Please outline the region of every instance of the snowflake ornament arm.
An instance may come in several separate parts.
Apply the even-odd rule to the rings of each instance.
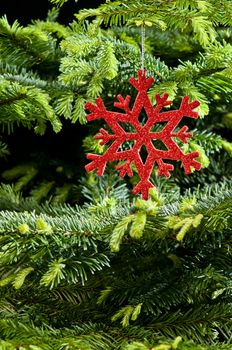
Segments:
[[[104,119],[113,133],[109,134],[105,129],[101,128],[99,134],[94,137],[101,140],[100,144],[105,145],[111,141],[112,143],[103,155],[87,154],[87,158],[92,161],[84,167],[89,171],[97,169],[97,174],[101,176],[104,172],[107,163],[113,161],[125,161],[124,163],[116,166],[120,176],[124,177],[125,175],[132,176],[133,172],[131,166],[133,161],[140,178],[139,182],[132,191],[135,195],[141,192],[143,199],[148,199],[149,188],[155,187],[150,180],[151,173],[155,162],[158,167],[158,176],[164,175],[170,177],[170,171],[175,168],[171,163],[166,163],[162,160],[180,160],[184,168],[186,174],[192,173],[192,169],[201,170],[201,164],[195,159],[199,157],[199,153],[195,152],[184,154],[183,152],[174,140],[174,138],[178,138],[184,143],[188,143],[188,138],[192,137],[192,133],[187,132],[188,127],[184,126],[177,132],[174,131],[184,116],[192,118],[197,118],[198,114],[194,109],[200,105],[198,101],[189,102],[189,98],[186,95],[182,100],[181,105],[179,109],[165,112],[161,112],[163,107],[173,103],[169,100],[167,92],[161,97],[158,93],[155,97],[157,106],[153,107],[146,92],[154,81],[152,77],[146,78],[146,74],[144,70],[138,70],[138,81],[134,78],[130,78],[130,82],[138,91],[132,110],[129,108],[130,98],[128,95],[125,99],[120,95],[117,96],[118,102],[113,103],[115,107],[122,109],[124,113],[107,111],[101,98],[96,98],[96,105],[86,102],[85,108],[91,112],[87,117],[88,121],[99,119]],[[120,147],[126,141],[135,141],[133,146],[130,150],[119,151]],[[123,129],[119,122],[129,123],[135,130],[135,132],[128,132]],[[140,122],[139,117],[143,107],[147,116],[147,120],[143,126]],[[157,149],[154,144],[154,140],[160,140],[165,145],[166,150]],[[147,151],[147,157],[144,163],[140,154],[142,146],[145,146]],[[165,121],[166,124],[161,131],[152,131],[154,126]]]

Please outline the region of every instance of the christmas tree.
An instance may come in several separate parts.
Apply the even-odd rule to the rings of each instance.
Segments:
[[[48,11],[47,18],[22,25],[16,20],[11,24],[6,15],[0,19],[0,123],[1,127],[0,148],[1,179],[0,194],[0,311],[0,350],[106,350],[111,349],[134,350],[232,350],[232,296],[231,269],[232,263],[231,240],[232,216],[232,41],[231,32],[232,4],[230,0],[156,0],[107,1],[91,9],[81,9],[74,14],[70,24],[60,24],[59,15],[66,0],[50,0],[54,7]],[[101,98],[107,111],[118,111],[118,107],[132,108],[138,92],[128,81],[132,76],[136,80],[144,62],[147,76],[155,79],[146,92],[154,108],[161,103],[164,111],[178,110],[188,95],[190,105],[195,99],[201,103],[196,108],[198,119],[184,118],[175,128],[175,135],[183,135],[176,142],[184,154],[193,153],[203,168],[198,172],[190,165],[191,174],[186,175],[181,162],[173,162],[171,177],[167,179],[155,164],[149,179],[155,187],[148,189],[149,198],[130,192],[140,182],[140,174],[133,161],[127,173],[119,161],[107,163],[103,177],[94,170],[87,174],[88,162],[86,152],[104,156],[108,146],[100,141],[112,138],[109,125],[103,118],[87,123],[88,109],[94,108]],[[168,122],[155,123],[153,132],[156,136]],[[133,124],[122,122],[121,127],[128,133],[133,133]],[[131,142],[125,139],[119,147],[122,152],[131,148]],[[159,139],[155,146],[162,152],[165,148],[165,140]],[[146,111],[142,108],[139,119],[143,126],[146,122]],[[150,154],[142,147],[141,158],[145,163]],[[186,143],[186,125],[193,134]],[[120,179],[115,166],[126,176]]]

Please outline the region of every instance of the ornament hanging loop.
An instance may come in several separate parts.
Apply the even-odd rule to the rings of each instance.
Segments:
[[[144,73],[144,68],[145,52],[145,26],[144,21],[141,26],[141,68]]]

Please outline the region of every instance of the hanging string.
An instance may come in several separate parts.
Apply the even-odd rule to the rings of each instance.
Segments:
[[[144,50],[145,44],[145,26],[143,23],[141,26],[141,59],[142,67],[142,71],[144,71],[144,62],[145,48]]]

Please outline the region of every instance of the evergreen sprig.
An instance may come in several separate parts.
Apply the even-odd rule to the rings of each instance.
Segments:
[[[59,8],[66,0],[50,0],[56,7],[49,11],[47,19],[34,21],[25,27],[14,21],[11,25],[6,17],[0,18],[0,119],[2,134],[0,140],[1,184],[0,191],[0,350],[100,350],[231,350],[231,298],[232,286],[231,282],[232,172],[231,105],[232,87],[231,4],[228,0],[192,1],[145,0],[107,1],[96,9],[82,9],[70,25],[59,24]],[[155,94],[168,92],[173,102],[173,109],[178,109],[184,95],[200,100],[199,119],[186,122],[195,135],[188,144],[180,145],[184,152],[197,151],[203,169],[186,177],[178,164],[170,180],[157,176],[155,167],[150,177],[156,186],[150,192],[150,200],[144,201],[138,197],[132,197],[130,189],[137,180],[138,175],[120,180],[110,164],[103,177],[84,173],[84,152],[102,153],[105,149],[93,138],[102,122],[89,126],[86,122],[85,103],[101,95],[108,110],[113,110],[117,94],[136,96],[136,92],[128,81],[141,67],[141,26],[145,26],[145,64],[147,75],[156,79],[148,93],[151,100],[155,104]],[[46,145],[44,152],[21,134],[24,128],[40,134]],[[53,143],[59,135],[51,136],[53,131],[61,133],[60,151]],[[75,133],[74,141],[68,146],[64,135],[71,139],[71,133]]]

